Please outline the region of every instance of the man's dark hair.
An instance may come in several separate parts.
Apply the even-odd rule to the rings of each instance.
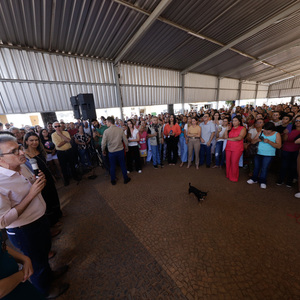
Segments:
[[[275,131],[276,127],[274,123],[272,122],[268,122],[264,125],[263,129],[268,130]]]
[[[113,117],[108,117],[107,120],[107,122],[109,122],[114,125],[115,123],[115,121]]]
[[[0,126],[3,126],[3,123],[0,122]]]
[[[284,113],[283,117],[288,117],[290,121],[293,119],[293,116],[288,113],[292,113],[290,112],[285,114]],[[294,115],[295,115],[295,114],[294,113]]]

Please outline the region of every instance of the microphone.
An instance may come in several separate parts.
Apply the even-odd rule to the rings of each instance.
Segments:
[[[35,158],[31,158],[30,160],[29,158],[29,163],[30,163],[34,172],[35,176],[38,176],[39,170],[38,163],[37,165],[37,160]]]

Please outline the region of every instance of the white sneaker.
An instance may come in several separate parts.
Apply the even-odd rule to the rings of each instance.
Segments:
[[[267,185],[266,187],[266,184],[262,183],[260,184],[260,188],[265,189],[266,189]]]
[[[127,171],[127,174],[130,174],[130,171]]]
[[[250,179],[246,182],[249,184],[253,184],[258,182],[256,181],[252,181],[254,180]]]
[[[142,173],[142,170],[138,170],[138,173]]]
[[[294,195],[296,198],[300,198],[300,192],[299,192]]]

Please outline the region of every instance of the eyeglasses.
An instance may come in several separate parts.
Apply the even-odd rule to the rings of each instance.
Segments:
[[[9,155],[19,155],[19,152],[20,150],[23,151],[23,146],[21,145],[19,145],[18,148],[16,148],[9,152],[8,153],[4,153],[0,154],[0,156]]]
[[[300,120],[295,120],[295,122],[300,122]]]
[[[54,128],[61,127],[61,125],[56,125],[58,126],[54,126]]]

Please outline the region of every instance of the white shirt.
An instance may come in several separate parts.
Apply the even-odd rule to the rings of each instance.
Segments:
[[[0,228],[13,228],[23,226],[31,223],[37,220],[45,214],[46,208],[46,204],[40,193],[35,197],[24,211],[19,217],[17,211],[14,207],[20,203],[28,194],[35,177],[25,165],[21,165],[21,174],[15,171],[1,167],[0,168]]]
[[[87,127],[83,127],[85,133],[91,135],[91,131],[90,127],[86,128]]]
[[[138,142],[131,142],[132,139],[135,139],[133,140],[137,139],[137,135],[139,132],[139,130],[135,128],[134,129],[132,135],[129,139],[128,137],[128,146],[138,146]],[[126,129],[125,134],[127,137],[127,131]],[[130,130],[129,128],[128,130]]]
[[[219,138],[222,137],[223,137],[227,127],[223,127],[222,125],[222,129],[219,133]],[[218,139],[217,142],[222,141],[224,141],[224,139]]]
[[[257,135],[257,131],[256,128],[251,128],[248,132],[248,134],[251,134],[251,139],[255,139],[253,138]]]

